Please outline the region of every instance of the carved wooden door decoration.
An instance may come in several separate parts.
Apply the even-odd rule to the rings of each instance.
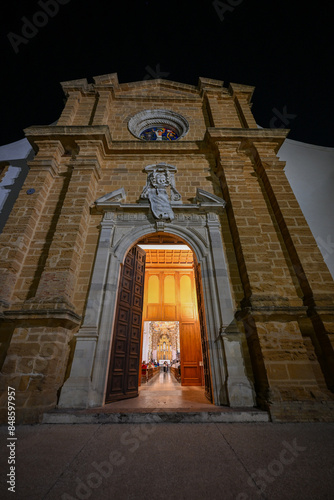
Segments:
[[[212,393],[211,375],[209,354],[208,347],[207,333],[205,319],[205,313],[203,300],[202,287],[201,274],[200,265],[194,265],[195,273],[195,277],[197,296],[198,308],[199,320],[201,332],[202,353],[203,359],[204,376],[205,390],[205,394],[207,398],[210,402],[213,402]]]
[[[138,247],[133,247],[126,256],[122,271],[119,287],[114,334],[107,387],[106,402],[110,402],[134,397],[138,396],[138,386],[141,340],[142,312],[144,292],[145,260],[146,256],[145,251]]]

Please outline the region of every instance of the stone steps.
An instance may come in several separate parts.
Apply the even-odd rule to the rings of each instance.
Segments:
[[[124,423],[128,424],[155,423],[248,423],[270,422],[270,418],[268,412],[255,409],[229,409],[224,410],[204,411],[185,410],[165,409],[164,411],[143,409],[107,412],[103,411],[81,410],[54,410],[44,414],[42,421],[43,424],[117,424]]]

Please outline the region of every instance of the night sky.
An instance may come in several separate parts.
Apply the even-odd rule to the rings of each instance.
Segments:
[[[1,53],[3,71],[1,77],[1,126],[0,146],[24,138],[23,129],[29,126],[50,124],[58,119],[64,104],[64,96],[59,82],[82,78],[92,81],[93,76],[117,72],[120,83],[160,77],[197,86],[199,76],[223,80],[227,86],[230,82],[254,86],[253,111],[257,123],[263,127],[290,128],[289,138],[322,146],[334,147],[333,102],[333,55],[334,51],[333,22],[334,9],[332,1],[312,2],[293,0],[268,1],[256,0],[190,1],[129,0],[115,1],[44,0],[7,2],[2,4],[1,25]],[[43,12],[42,3],[50,13]]]

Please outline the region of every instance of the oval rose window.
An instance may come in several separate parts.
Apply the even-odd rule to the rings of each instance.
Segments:
[[[140,135],[140,139],[143,139],[149,141],[154,141],[158,140],[169,141],[177,140],[179,137],[178,133],[170,128],[160,127],[152,127],[144,130]]]
[[[129,131],[136,137],[142,140],[149,141],[175,141],[186,135],[189,129],[189,125],[187,121],[183,116],[168,110],[146,110],[136,114],[129,120],[128,125]]]

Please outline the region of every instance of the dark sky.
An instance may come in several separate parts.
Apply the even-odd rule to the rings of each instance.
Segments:
[[[263,127],[290,128],[289,138],[317,145],[334,147],[333,102],[333,54],[334,50],[333,7],[332,1],[310,2],[295,0],[225,0],[219,1],[172,0],[168,1],[150,0],[89,1],[79,0],[38,0],[8,2],[2,3],[1,26],[2,85],[1,100],[1,145],[24,138],[23,129],[28,126],[49,124],[57,120],[62,110],[64,97],[59,82],[81,78],[91,80],[93,76],[117,72],[120,83],[160,77],[197,86],[199,76],[223,80],[226,86],[230,82],[255,86],[253,110],[257,123]],[[41,15],[42,3],[52,14]]]

